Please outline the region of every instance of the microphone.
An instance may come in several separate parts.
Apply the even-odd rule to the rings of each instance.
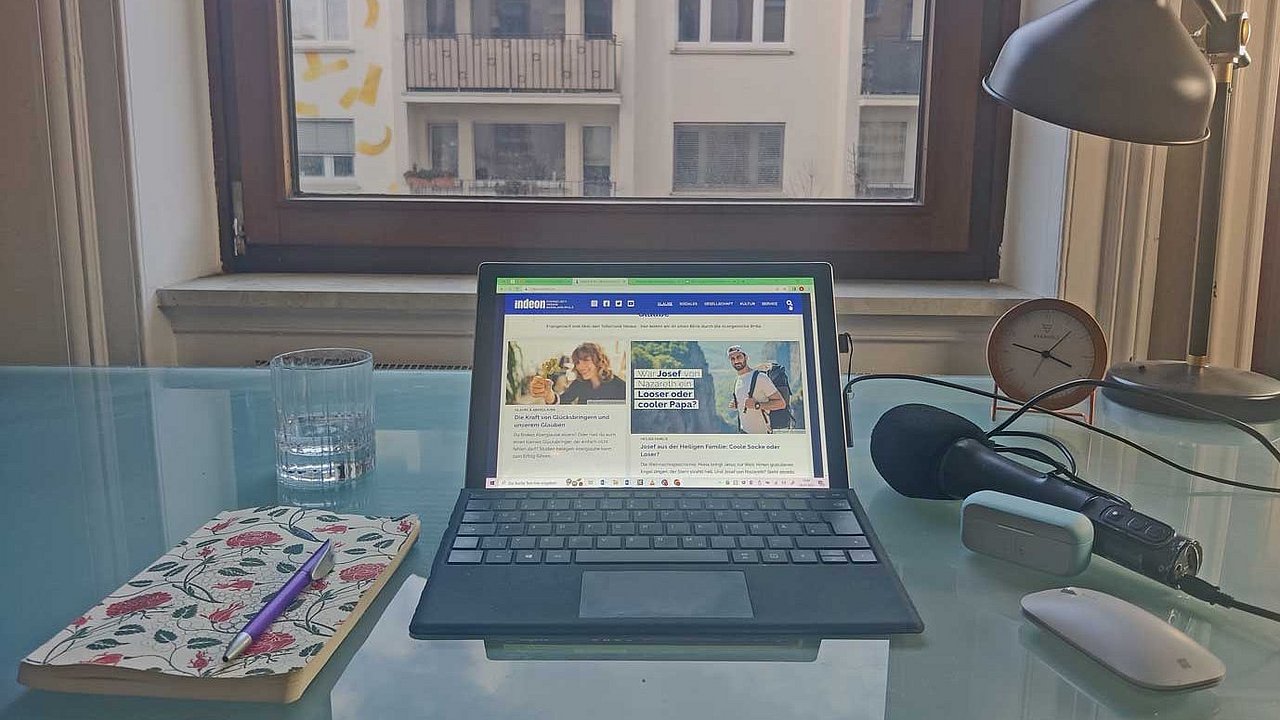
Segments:
[[[908,497],[924,499],[962,499],[979,490],[993,490],[1080,512],[1092,522],[1095,532],[1093,553],[1173,588],[1184,578],[1195,576],[1201,566],[1202,550],[1198,542],[1179,534],[1168,524],[1134,510],[1128,503],[1024,465],[997,453],[984,432],[975,424],[960,416],[930,405],[912,404],[897,406],[884,414],[873,429],[869,446],[873,463],[887,483],[897,492]]]

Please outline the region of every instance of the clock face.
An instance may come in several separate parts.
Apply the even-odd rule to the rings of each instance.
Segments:
[[[1043,391],[1068,381],[1087,378],[1102,379],[1107,363],[1107,349],[1105,339],[1095,320],[1079,307],[1060,300],[1030,300],[1012,309],[997,322],[991,333],[988,345],[988,361],[991,372],[1001,390],[1015,400],[1024,401]],[[1083,387],[1049,397],[1038,404],[1049,409],[1065,409],[1087,398],[1093,389]]]

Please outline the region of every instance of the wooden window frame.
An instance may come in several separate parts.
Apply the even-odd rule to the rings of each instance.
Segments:
[[[643,198],[609,198],[562,200],[502,198],[331,197],[292,194],[292,115],[285,112],[290,68],[283,1],[204,0],[223,267],[227,272],[375,272],[472,273],[482,261],[654,260],[824,260],[833,264],[838,277],[890,279],[990,279],[998,276],[1008,174],[1011,113],[981,93],[980,81],[1019,18],[1019,0],[933,0],[931,26],[948,30],[934,35],[925,59],[926,118],[922,118],[917,162],[921,191],[912,201]]]

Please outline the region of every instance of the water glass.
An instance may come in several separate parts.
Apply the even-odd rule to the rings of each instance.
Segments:
[[[277,479],[282,484],[298,487],[332,486],[357,479],[375,467],[375,443],[372,389],[373,354],[365,350],[342,348],[323,348],[294,351],[275,356],[270,363],[276,418]]]

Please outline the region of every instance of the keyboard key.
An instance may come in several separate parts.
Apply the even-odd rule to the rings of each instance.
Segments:
[[[721,530],[723,534],[732,536],[748,534],[747,527],[744,523],[735,522],[722,523]]]
[[[715,535],[719,534],[719,528],[717,523],[711,522],[699,522],[693,524],[693,534],[700,535]]]
[[[522,521],[528,523],[546,523],[550,521],[550,513],[547,511],[527,511],[523,513]]]
[[[765,512],[757,510],[749,510],[740,512],[740,521],[749,523],[754,522],[763,522],[767,521],[767,516]]]
[[[747,535],[749,536],[741,536],[737,538],[738,544],[739,547],[745,549],[761,549],[767,546],[763,537]]]
[[[504,536],[488,536],[481,539],[479,547],[485,550],[497,550],[506,549],[508,537]]]
[[[509,550],[490,550],[485,552],[484,561],[487,564],[507,564],[511,562],[513,558],[513,552]]]
[[[580,523],[570,522],[560,523],[555,524],[555,534],[560,535],[577,535],[581,533],[581,527]]]
[[[604,521],[604,512],[597,510],[578,511],[576,519],[579,522],[600,522]]]
[[[675,510],[677,506],[676,500],[667,498],[657,498],[651,501],[650,505],[654,510],[665,511]]]
[[[623,536],[630,535],[635,535],[637,532],[636,524],[629,522],[622,522],[618,523],[614,523],[610,525],[610,534]]]
[[[596,547],[599,549],[622,549],[622,539],[617,536],[603,536],[596,539]]]
[[[749,532],[753,535],[772,535],[776,534],[772,523],[762,522],[755,522],[748,525]]]
[[[761,557],[764,563],[787,563],[788,559],[787,550],[765,550],[761,552]]]
[[[650,540],[649,536],[633,536],[627,536],[624,540],[624,547],[629,550],[644,549],[649,549],[650,545]]]
[[[838,499],[816,500],[811,501],[811,508],[821,511],[847,511],[852,509],[847,499],[840,498]]]
[[[674,522],[685,522],[688,520],[686,511],[671,510],[660,512],[660,520],[667,523]]]
[[[496,513],[495,517],[496,523],[518,523],[522,521],[522,513],[518,511],[504,511]]]
[[[791,550],[790,555],[793,563],[802,564],[810,564],[819,562],[816,553],[812,550]]]
[[[476,564],[482,562],[483,556],[483,552],[478,550],[452,550],[449,555],[447,560],[448,564]]]
[[[757,505],[759,509],[767,511],[772,510],[782,510],[782,504],[781,500],[772,498],[766,498],[760,500]]]
[[[863,549],[871,547],[865,537],[857,534],[856,536],[803,536],[794,538],[796,547],[804,549]]]
[[[699,499],[687,498],[679,500],[678,508],[685,510],[698,510],[703,509],[703,501]]]
[[[713,564],[729,562],[728,552],[724,550],[621,550],[617,551],[585,550],[575,551],[575,562],[586,564],[658,563],[665,564],[689,563],[694,564]]]
[[[835,550],[819,550],[818,552],[821,563],[834,564],[840,564],[849,562],[848,558],[843,551]]]
[[[536,548],[537,544],[537,538],[527,536],[511,537],[509,548],[513,550],[527,550]]]
[[[756,509],[756,502],[753,500],[741,498],[735,498],[730,501],[730,505],[732,509],[741,511],[754,510]]]
[[[496,503],[497,510],[510,511],[520,510],[520,501],[512,499],[507,499],[505,500],[501,500]]]
[[[732,510],[718,510],[714,512],[713,517],[716,522],[726,523],[727,522],[739,522],[739,515],[738,511]]]
[[[586,498],[578,498],[572,501],[574,510],[592,510],[597,509],[598,502],[596,499]]]
[[[587,535],[603,535],[607,534],[608,525],[603,522],[590,522],[584,524],[582,527],[582,534]]]
[[[767,544],[770,549],[788,549],[794,546],[790,537],[782,536],[771,536],[766,538]]]
[[[593,547],[593,540],[591,537],[577,536],[568,538],[567,546],[571,549],[589,549]]]
[[[617,498],[609,498],[601,501],[599,506],[601,510],[610,511],[618,511],[624,509],[624,500]]]
[[[800,535],[804,534],[804,529],[799,524],[790,522],[778,522],[775,527],[778,534],[783,535]]]
[[[502,523],[497,526],[496,534],[501,535],[519,535],[524,534],[524,529],[525,527],[523,523]]]
[[[452,545],[452,549],[457,550],[465,550],[476,549],[481,538],[474,536],[466,536],[462,537],[455,537],[454,541]]]
[[[734,538],[729,536],[715,536],[710,538],[710,544],[712,548],[723,549],[736,549],[736,544]]]
[[[520,551],[516,553],[515,560],[516,564],[528,564],[541,562],[542,556],[542,552],[538,550],[529,550],[525,551]]]
[[[712,498],[704,501],[704,507],[709,510],[724,511],[730,509],[729,500],[724,498]]]
[[[768,521],[777,523],[782,522],[792,522],[794,519],[794,514],[792,511],[784,510],[775,510],[767,512]]]
[[[632,498],[626,501],[625,507],[630,510],[646,510],[650,509],[652,500],[645,498]]]
[[[563,549],[565,546],[565,538],[561,536],[543,536],[538,539],[538,547],[542,549],[554,550]]]
[[[567,550],[548,550],[545,554],[545,562],[549,564],[566,564],[571,562],[571,552]]]
[[[868,549],[869,550],[849,550],[848,553],[851,561],[855,563],[872,563],[877,562],[874,552]]]
[[[493,535],[495,532],[495,524],[461,524],[456,535],[467,535],[478,536]]]
[[[826,523],[818,522],[810,522],[803,525],[805,533],[811,535],[832,535],[830,527]]]
[[[654,549],[674,550],[679,548],[679,538],[672,536],[661,535],[653,537],[652,544]]]
[[[827,522],[830,523],[835,534],[840,535],[862,535],[863,531],[853,512],[848,511],[844,512],[822,512],[823,519]]]
[[[493,506],[492,502],[488,500],[478,499],[469,499],[466,504],[465,510],[470,511],[485,511],[492,510]]]
[[[821,515],[814,511],[806,510],[804,511],[797,511],[794,513],[795,521],[803,523],[817,523],[822,521]]]
[[[631,520],[630,511],[624,510],[611,510],[606,513],[605,518],[607,522],[627,522]]]
[[[570,510],[559,510],[551,513],[549,520],[554,523],[572,523],[577,521],[577,512]]]
[[[802,498],[791,498],[783,500],[783,505],[784,509],[793,511],[800,510],[806,510],[810,507],[808,501]]]
[[[713,521],[713,515],[711,511],[703,510],[688,511],[688,520],[692,522],[709,522]]]
[[[667,533],[673,535],[684,535],[692,533],[692,525],[686,522],[677,522],[675,523],[666,523],[666,529]]]
[[[687,549],[704,549],[708,547],[707,537],[702,536],[692,536],[686,535],[681,538],[681,547]]]
[[[637,533],[643,535],[661,535],[664,531],[663,525],[661,523],[653,522],[643,522],[637,524]]]
[[[759,562],[758,552],[754,550],[737,550],[732,553],[733,561],[736,563],[755,563]]]
[[[461,522],[468,523],[490,523],[494,522],[494,513],[487,511],[469,511],[463,513]]]
[[[545,500],[541,499],[527,499],[520,502],[520,509],[525,511],[536,510],[543,510],[544,506]]]
[[[641,510],[639,511],[634,511],[632,515],[632,520],[639,523],[654,523],[658,522],[658,512],[651,510]]]
[[[625,499],[630,497],[631,495],[630,491],[622,490],[614,490],[606,493],[606,497],[611,498],[618,498]]]
[[[567,511],[572,509],[571,499],[557,498],[555,499],[546,500],[545,508],[550,511]]]

